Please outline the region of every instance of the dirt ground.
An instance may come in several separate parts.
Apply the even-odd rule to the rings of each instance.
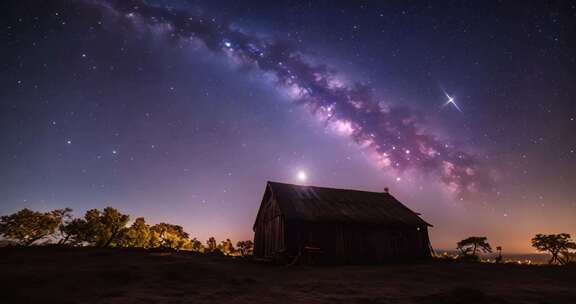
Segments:
[[[88,248],[0,248],[0,303],[123,303],[291,303],[364,303],[369,304],[392,303],[576,303],[576,267],[561,267],[479,264],[438,261],[414,264],[365,266],[276,266],[236,259],[185,254],[153,252],[133,250],[107,250]]]

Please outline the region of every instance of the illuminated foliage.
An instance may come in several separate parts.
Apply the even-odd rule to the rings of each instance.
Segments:
[[[118,244],[123,247],[144,248],[150,247],[150,241],[152,233],[149,225],[145,221],[144,217],[138,217],[130,227],[125,230]]]
[[[218,246],[217,249],[218,249],[225,255],[234,255],[235,253],[235,249],[230,239],[226,239],[226,240],[221,242]]]
[[[128,228],[129,215],[123,214],[113,207],[107,207],[102,210],[94,209],[88,210],[82,218],[72,218],[71,208],[59,209],[44,213],[23,209],[11,215],[0,217],[0,236],[8,241],[27,246],[45,238],[49,241],[55,241],[58,245],[79,246],[113,247],[136,248],[159,248],[191,251],[204,253],[247,256],[252,254],[253,248],[252,241],[237,242],[238,250],[234,247],[232,242],[229,238],[219,244],[214,237],[210,237],[205,247],[202,242],[195,238],[191,239],[182,226],[165,223],[150,226],[143,217],[136,218]]]
[[[0,217],[0,235],[7,239],[15,241],[20,245],[28,246],[46,237],[54,234],[58,228],[64,215],[68,209],[57,210],[45,213],[38,212],[27,209],[23,209],[13,214]]]
[[[102,211],[95,209],[88,210],[83,219],[79,219],[73,220],[62,229],[66,234],[68,239],[72,239],[72,244],[87,244],[99,247],[107,247],[120,246],[119,242],[126,229],[126,225],[129,220],[129,216],[121,213],[116,209],[111,207],[107,207]]]
[[[190,240],[185,248],[185,249],[190,250],[196,252],[204,252],[205,250],[205,249],[201,241],[200,241],[195,238],[194,238]]]
[[[207,241],[206,251],[209,252],[215,252],[217,249],[217,243],[214,237],[210,237]]]
[[[152,245],[159,245],[153,247],[158,247],[176,249],[182,249],[189,241],[189,235],[184,231],[182,226],[164,223],[153,225],[150,229],[154,235]]]
[[[254,245],[252,241],[251,240],[248,240],[244,241],[239,241],[236,246],[241,256],[248,256],[253,255],[253,249]]]

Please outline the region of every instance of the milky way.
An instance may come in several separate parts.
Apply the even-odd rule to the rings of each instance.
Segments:
[[[297,49],[287,41],[250,34],[230,23],[185,11],[147,5],[143,1],[92,1],[89,3],[126,22],[138,30],[150,29],[178,41],[189,41],[201,45],[211,52],[225,55],[240,66],[249,67],[273,77],[277,88],[286,92],[295,103],[305,107],[328,126],[341,134],[348,136],[357,144],[369,151],[379,167],[396,173],[411,172],[437,176],[451,193],[460,197],[490,189],[492,180],[488,166],[480,162],[478,157],[438,138],[426,123],[426,115],[411,108],[381,102],[374,93],[374,88],[365,84],[345,82],[335,67],[315,63],[314,59]]]

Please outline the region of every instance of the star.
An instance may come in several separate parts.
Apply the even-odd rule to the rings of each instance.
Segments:
[[[302,182],[305,182],[308,178],[308,176],[306,172],[301,170],[299,171],[298,171],[297,175],[297,179]]]
[[[456,102],[454,97],[449,95],[446,91],[443,91],[445,96],[446,96],[447,100],[444,104],[443,107],[444,107],[450,104],[454,106],[459,112],[462,112],[461,108],[458,106]]]

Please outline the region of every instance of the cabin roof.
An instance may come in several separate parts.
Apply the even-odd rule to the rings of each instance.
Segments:
[[[290,184],[268,181],[266,191],[271,191],[285,217],[290,220],[300,220],[310,222],[339,222],[377,224],[421,226],[433,226],[422,220],[419,216],[387,192],[373,192],[354,190],[330,188]]]

